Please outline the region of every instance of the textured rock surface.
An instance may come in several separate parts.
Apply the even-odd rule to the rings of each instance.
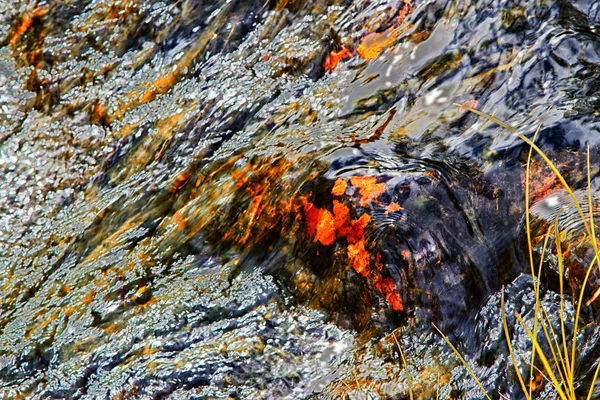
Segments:
[[[596,3],[559,3],[367,1],[179,1],[98,0],[37,2],[0,0],[0,395],[5,398],[341,398],[406,396],[409,387],[424,396],[481,398],[473,381],[430,325],[433,321],[459,346],[490,392],[521,398],[509,362],[499,317],[499,289],[506,284],[507,307],[531,320],[531,283],[519,273],[528,270],[522,229],[524,144],[513,134],[452,105],[465,102],[505,120],[530,138],[542,119],[539,145],[557,160],[575,186],[584,181],[580,161],[571,164],[568,157],[588,143],[592,146],[592,166],[597,165],[597,78]],[[595,324],[582,329],[579,387],[588,386],[598,354]],[[543,282],[544,304],[556,308],[556,285],[552,277]],[[510,316],[516,349],[527,359],[526,338]],[[540,172],[538,193],[542,197],[551,186]],[[535,395],[551,399],[547,384]],[[400,362],[400,348],[406,354],[407,367]],[[586,324],[594,311],[585,309]]]

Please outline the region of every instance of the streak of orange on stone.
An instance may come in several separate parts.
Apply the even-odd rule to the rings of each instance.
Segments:
[[[177,176],[169,189],[170,193],[174,193],[180,190],[185,184],[190,177],[192,173],[190,170],[187,170]]]
[[[45,15],[48,11],[47,8],[42,7],[38,7],[33,10],[29,12],[25,12],[22,17],[20,24],[17,27],[10,41],[11,45],[15,45],[22,34],[23,34],[31,27],[33,22],[33,18]]]
[[[385,295],[386,300],[392,307],[396,311],[400,311],[404,309],[400,296],[395,290],[395,286],[394,281],[390,278],[383,278],[376,283],[376,287]]]
[[[345,180],[341,179],[337,179],[331,192],[334,196],[340,196],[344,194],[346,190],[347,186],[347,184]]]
[[[171,74],[166,76],[159,78],[150,84],[154,87],[154,89],[148,88],[142,97],[142,102],[145,103],[151,100],[158,93],[167,91],[171,87],[174,85],[178,78],[173,74]]]
[[[376,183],[377,178],[368,176],[354,176],[349,178],[352,185],[359,188],[359,193],[361,197],[360,203],[362,207],[370,203],[386,191],[385,183]]]
[[[311,237],[315,233],[318,222],[319,216],[319,209],[309,202],[304,205],[304,210],[308,233]]]
[[[319,209],[319,220],[316,229],[315,241],[319,241],[324,245],[329,245],[333,244],[336,238],[336,227],[335,220],[332,214],[328,210],[324,209]]]
[[[334,71],[338,65],[341,60],[348,58],[352,56],[352,54],[346,47],[342,47],[342,49],[338,51],[332,51],[327,55],[323,64],[324,69],[330,72]]]
[[[391,212],[393,212],[403,210],[403,208],[398,204],[394,202],[391,202],[386,208],[386,210],[384,214],[386,216]]]
[[[336,221],[332,213],[325,209],[320,209],[316,207],[311,203],[306,203],[304,207],[305,217],[306,215],[307,231],[311,236],[315,233],[314,242],[320,241],[319,242],[324,245],[332,245],[336,238]]]
[[[349,259],[354,263],[352,265],[356,272],[365,277],[367,277],[368,273],[367,268],[369,265],[370,259],[370,255],[365,248],[365,243],[364,239],[360,239],[357,243],[348,245],[347,251]]]
[[[372,60],[376,58],[388,47],[395,42],[398,35],[398,30],[392,28],[380,33],[369,33],[362,38],[357,50],[358,55],[365,60]]]

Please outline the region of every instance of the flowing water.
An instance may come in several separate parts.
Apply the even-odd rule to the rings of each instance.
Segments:
[[[149,0],[0,0],[0,398],[353,398],[408,398],[409,390],[421,398],[483,398],[474,380],[432,326],[434,322],[459,349],[493,398],[523,398],[506,345],[500,313],[500,289],[505,286],[507,315],[521,370],[528,373],[531,344],[512,312],[531,322],[534,302],[524,230],[524,167],[529,148],[516,133],[455,105],[464,103],[501,119],[531,139],[540,125],[537,142],[576,188],[585,189],[585,147],[590,145],[592,177],[598,173],[600,58],[600,2],[477,0],[347,0]],[[593,304],[584,308],[576,381],[579,394],[587,393],[600,353]],[[538,234],[557,215],[551,213],[558,182],[542,161],[534,157],[532,190]],[[549,268],[543,277],[542,302],[559,331],[557,274]],[[551,386],[540,379],[534,388],[534,398],[556,398]],[[584,249],[574,253],[577,261],[590,258]]]

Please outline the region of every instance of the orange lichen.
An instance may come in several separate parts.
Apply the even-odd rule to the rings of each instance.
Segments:
[[[356,272],[365,277],[369,276],[368,275],[368,270],[367,269],[370,263],[370,256],[369,252],[365,248],[365,243],[364,238],[354,244],[349,244],[347,250],[348,257],[351,261],[353,267]]]
[[[401,311],[404,309],[402,301],[400,295],[396,292],[395,287],[394,281],[390,278],[383,278],[376,283],[376,287],[384,294],[387,302],[392,306],[393,310],[397,311]]]
[[[362,38],[357,50],[358,55],[365,60],[372,60],[376,58],[388,47],[394,43],[398,35],[398,31],[392,28],[380,33],[369,33]]]
[[[173,219],[176,223],[179,230],[182,230],[186,228],[187,222],[186,218],[185,217],[181,212],[178,211],[173,214]]]
[[[33,19],[45,15],[48,11],[48,9],[44,7],[38,7],[33,10],[29,12],[24,13],[19,24],[16,28],[14,33],[10,41],[11,45],[15,45],[19,39],[33,24]]]
[[[347,184],[345,180],[341,179],[337,179],[331,192],[334,196],[340,196],[344,194],[346,190],[347,186]]]
[[[264,209],[265,205],[263,201],[266,195],[266,188],[260,188],[261,191],[258,193],[253,193],[251,188],[246,189],[252,197],[250,204],[250,208],[243,213],[248,216],[247,222],[247,226],[251,227],[255,225],[258,218]],[[248,240],[251,234],[251,229],[246,229],[245,234],[240,238],[239,243],[245,244]],[[318,226],[317,229],[318,232]]]
[[[135,299],[141,297],[148,289],[149,288],[145,285],[143,285],[133,294],[132,298]]]
[[[169,189],[170,192],[173,193],[178,192],[185,184],[190,177],[192,173],[190,170],[187,170],[177,176]]]
[[[404,259],[407,260],[411,257],[411,252],[409,250],[405,249],[401,251],[401,254]]]
[[[339,51],[333,50],[327,55],[323,64],[324,69],[330,72],[334,71],[341,60],[348,58],[352,56],[352,54],[346,47],[342,46],[342,47]]]
[[[533,392],[537,391],[543,387],[543,383],[542,374],[536,374],[534,379],[530,382],[530,388],[532,392]]]
[[[406,18],[414,9],[413,5],[412,4],[412,0],[405,0],[403,6],[400,10],[398,14],[398,16],[396,20],[397,24],[400,25],[404,22]]]
[[[364,206],[370,203],[386,191],[385,183],[376,183],[377,179],[376,177],[364,176],[354,176],[350,178],[351,184],[359,189],[359,193],[361,197],[360,205]]]
[[[344,236],[342,232],[349,224],[349,215],[350,211],[348,207],[336,200],[333,200],[333,212],[335,219],[336,229],[340,232],[340,236]]]
[[[106,115],[106,110],[104,106],[98,101],[95,101],[94,104],[92,111],[90,115],[90,119],[92,123],[97,123],[105,121]]]
[[[324,245],[332,245],[336,238],[336,225],[335,220],[332,214],[328,210],[324,209],[319,209],[319,219],[316,228],[316,234],[314,239],[315,243],[317,241]]]
[[[354,243],[361,239],[364,234],[364,230],[371,220],[370,214],[364,214],[357,220],[353,221],[347,232],[345,234],[349,243]]]
[[[384,214],[386,217],[389,213],[402,210],[404,209],[398,204],[394,202],[391,202],[386,208],[386,210]]]
[[[89,305],[92,301],[96,294],[96,290],[92,290],[81,300],[85,305]]]
[[[418,44],[428,39],[431,33],[431,31],[420,31],[422,32],[417,32],[411,35],[410,39],[416,44]]]
[[[174,73],[157,79],[151,84],[154,88],[148,88],[142,97],[142,102],[145,103],[153,99],[156,94],[163,93],[167,91],[176,83],[178,73]]]

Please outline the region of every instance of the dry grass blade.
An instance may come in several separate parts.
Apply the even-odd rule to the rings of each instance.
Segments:
[[[403,351],[395,335],[395,332],[392,332],[392,335],[400,353],[403,365],[404,370],[405,369],[408,382],[408,388],[410,400],[413,400],[412,381],[411,376],[408,370],[408,365],[405,358]]]
[[[540,123],[532,140],[519,133],[519,137],[530,146],[526,166],[525,189],[525,213],[528,253],[535,294],[535,308],[532,333],[519,314],[515,313],[519,322],[525,329],[534,349],[530,361],[530,380],[534,370],[539,370],[534,364],[537,356],[547,374],[540,372],[552,385],[561,400],[576,400],[575,385],[575,369],[578,327],[585,290],[595,263],[600,266],[600,254],[595,231],[594,210],[591,189],[591,179],[589,145],[587,147],[587,176],[589,217],[585,215],[579,201],[561,173],[544,152],[534,144],[541,127]],[[560,300],[559,318],[561,341],[552,326],[550,317],[540,300],[541,268],[544,258],[548,235],[546,235],[537,274],[534,266],[530,214],[530,199],[531,161],[534,150],[546,164],[547,164],[571,198],[581,218],[589,243],[593,249],[594,256],[587,270],[576,301],[573,333],[570,349],[567,340],[565,325],[564,286],[565,267],[562,253],[559,220],[560,211],[555,218],[554,230],[559,278]],[[518,368],[509,333],[508,324],[504,307],[504,292],[502,292],[501,303],[503,325],[510,355],[521,387],[528,400],[532,398],[531,386],[527,386]],[[455,104],[514,132],[518,130],[494,117],[465,105]],[[550,365],[550,361],[537,340],[538,326],[542,328],[545,338],[549,346],[555,368]],[[600,372],[600,362],[595,370],[593,380],[586,399],[591,399],[596,381]],[[600,295],[599,287],[585,305],[592,304]],[[456,349],[452,347],[456,354]]]
[[[596,368],[588,393],[587,400],[590,400],[593,394],[593,390],[595,386],[596,381],[597,381],[600,370],[600,362],[599,362]]]
[[[560,302],[559,315],[561,331],[563,351],[562,353],[564,356],[562,360],[564,364],[568,382],[570,382],[571,393],[574,394],[573,381],[573,377],[570,372],[571,371],[568,348],[566,341],[565,321],[564,300],[564,267],[561,244],[560,240],[559,219],[560,213],[557,213],[555,220],[555,243],[557,251],[557,261],[559,273],[559,294]]]
[[[574,373],[576,354],[575,354],[577,338],[578,326],[581,309],[581,305],[583,301],[583,297],[591,271],[592,271],[594,262],[600,261],[596,238],[595,237],[595,230],[593,216],[593,206],[591,192],[591,184],[589,154],[589,145],[587,148],[587,156],[586,161],[588,180],[588,203],[590,215],[590,227],[587,231],[593,246],[595,254],[595,256],[590,265],[586,273],[581,289],[574,322],[574,328],[571,355],[571,371],[570,375],[574,377]],[[582,212],[581,213],[585,223],[586,222]]]
[[[461,104],[455,103],[453,104],[463,109],[467,110],[483,117],[505,128],[511,132],[512,132],[514,133],[518,131],[513,127],[506,123],[493,116],[473,108],[464,104]]]
[[[557,392],[562,400],[568,400],[569,398],[562,388],[544,352],[536,338],[526,324],[519,314],[515,312],[515,315],[527,333],[540,360],[554,388]]]
[[[501,309],[503,324],[504,332],[506,339],[509,351],[518,380],[521,387],[527,399],[527,400],[531,399],[527,386],[524,381],[518,366],[517,362],[512,345],[512,342],[509,334],[504,302],[504,289],[502,289],[501,298]]]
[[[537,275],[536,274],[532,264],[531,267],[532,280],[534,288],[535,299],[534,322],[533,335],[537,337],[541,320],[543,329],[547,338],[547,331],[540,316],[541,316],[540,287],[541,281],[540,279],[544,258],[540,257]],[[532,352],[531,356],[529,381],[531,382],[534,376],[535,358],[535,352]],[[550,230],[544,235],[544,241],[541,254],[545,255],[549,239],[549,234]],[[529,385],[529,396],[532,397],[532,385]],[[533,256],[531,253],[531,260]]]
[[[558,179],[573,201],[584,224],[587,234],[591,237],[591,232],[590,227],[583,211],[580,204],[573,191],[560,172],[557,168],[541,149],[531,141],[527,138],[521,134],[518,136],[535,150],[551,169]],[[598,254],[598,251],[595,239],[593,242],[594,248],[595,253]]]
[[[463,364],[469,373],[474,379],[488,400],[492,400],[488,394],[483,385],[474,372],[460,353],[450,341],[447,337],[436,325],[432,323],[433,327],[437,330],[442,337],[451,348],[455,354],[460,360]]]

